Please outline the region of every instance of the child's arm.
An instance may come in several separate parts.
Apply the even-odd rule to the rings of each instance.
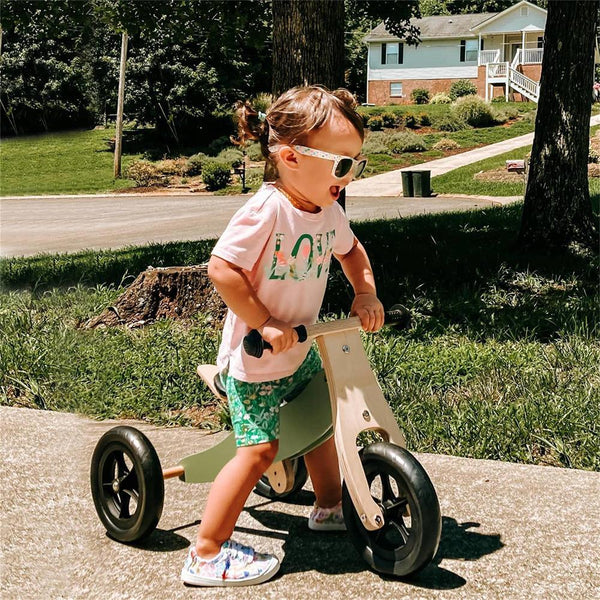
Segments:
[[[361,325],[364,331],[375,332],[383,326],[384,318],[384,309],[376,294],[375,282],[372,270],[366,251],[362,244],[355,239],[354,247],[347,254],[335,257],[340,261],[344,273],[354,289],[355,297],[351,309],[351,314],[358,316],[361,321]]]
[[[246,275],[241,268],[219,257],[212,255],[208,264],[208,275],[225,304],[252,329],[258,329],[265,340],[270,343],[273,348],[272,353],[276,354],[289,349],[298,341],[297,333],[290,325],[277,320],[272,317],[267,309],[257,296]]]

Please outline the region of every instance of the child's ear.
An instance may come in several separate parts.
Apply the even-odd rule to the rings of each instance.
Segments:
[[[298,169],[298,157],[296,152],[291,148],[286,146],[280,149],[279,153],[279,157],[282,165],[292,170]]]

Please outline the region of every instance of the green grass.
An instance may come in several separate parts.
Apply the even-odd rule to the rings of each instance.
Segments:
[[[379,294],[386,306],[402,301],[414,314],[414,327],[408,331],[385,330],[364,337],[370,361],[413,450],[600,470],[600,355],[597,275],[598,258],[573,249],[563,254],[522,254],[514,245],[522,207],[517,206],[352,225],[368,250],[379,286]],[[168,320],[137,330],[118,328],[90,331],[78,329],[77,324],[108,307],[122,291],[122,280],[151,264],[196,264],[207,258],[211,242],[190,242],[129,249],[121,252],[5,259],[0,264],[4,287],[0,307],[0,375],[1,403],[83,413],[96,417],[138,417],[156,423],[186,425],[193,423],[197,408],[213,400],[194,375],[196,363],[215,360],[219,334],[201,314],[187,328]],[[351,292],[339,268],[334,267],[322,315],[341,314],[350,304]]]

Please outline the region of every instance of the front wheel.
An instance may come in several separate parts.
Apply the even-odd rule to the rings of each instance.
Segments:
[[[436,492],[426,472],[417,460],[407,450],[390,443],[376,443],[365,448],[361,453],[361,460],[372,497],[382,510],[384,518],[384,526],[372,532],[364,528],[345,484],[343,488],[343,509],[345,522],[353,544],[372,569],[379,572],[399,576],[405,576],[416,573],[430,562],[436,553],[441,533],[441,514]]]
[[[139,540],[150,534],[155,529],[162,513],[164,497],[164,483],[160,461],[154,448],[146,436],[134,427],[119,426],[113,428],[104,434],[97,444],[92,457],[90,475],[92,496],[99,517],[111,537],[122,542],[131,542]]]

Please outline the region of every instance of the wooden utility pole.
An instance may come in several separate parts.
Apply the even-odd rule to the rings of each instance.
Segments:
[[[119,81],[118,100],[116,126],[114,165],[114,177],[117,178],[121,177],[122,134],[123,118],[123,111],[125,87],[125,76],[127,52],[128,38],[127,32],[122,32],[122,38]]]

